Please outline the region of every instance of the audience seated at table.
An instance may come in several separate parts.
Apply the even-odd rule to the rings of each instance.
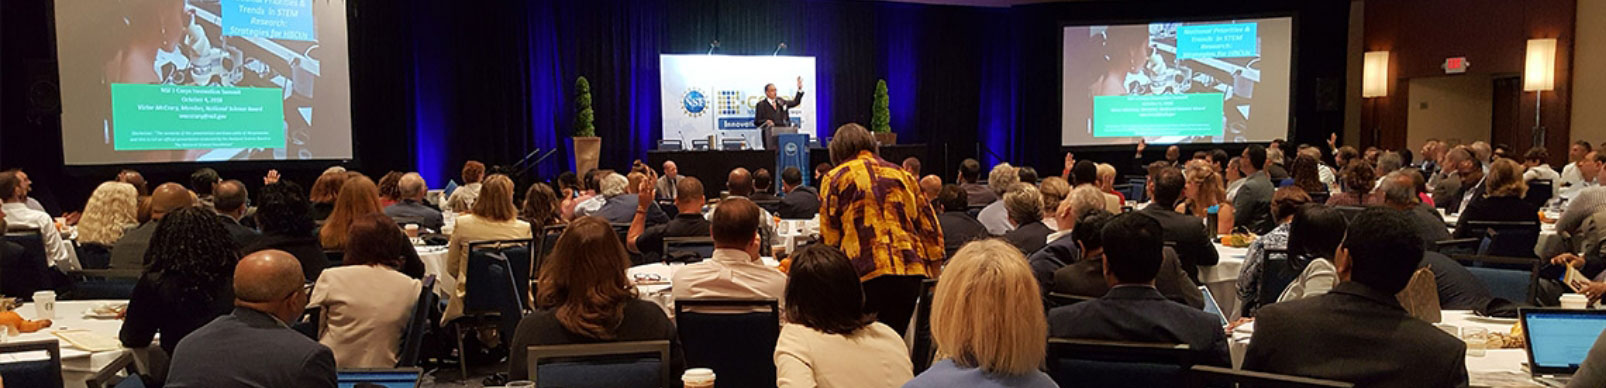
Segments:
[[[1486,228],[1469,226],[1469,222],[1481,221],[1498,222],[1532,222],[1531,227],[1525,227],[1537,236],[1539,230],[1538,206],[1522,199],[1527,190],[1527,184],[1522,178],[1522,167],[1512,160],[1502,158],[1491,163],[1489,171],[1485,176],[1483,186],[1485,188],[1483,197],[1472,199],[1459,216],[1454,237],[1460,238],[1483,237]]]
[[[311,204],[311,214],[314,221],[322,222],[328,218],[333,211],[340,192],[349,177],[343,168],[337,172],[326,172],[319,176],[312,186],[308,195],[308,199]]]
[[[1404,289],[1422,257],[1420,244],[1403,214],[1390,209],[1372,208],[1361,213],[1349,225],[1342,246],[1345,252],[1336,262],[1342,282],[1329,293],[1313,298],[1270,305],[1259,310],[1252,337],[1242,367],[1246,370],[1337,380],[1369,387],[1467,386],[1466,346],[1463,342],[1426,322],[1410,317],[1395,298],[1395,294]]]
[[[146,254],[159,223],[166,215],[185,207],[195,206],[195,198],[192,193],[177,183],[163,183],[154,190],[149,201],[150,219],[139,226],[126,232],[113,246],[110,267],[116,269],[143,269],[150,264],[150,258]]]
[[[1096,209],[1083,213],[1082,218],[1077,221],[1077,228],[1067,238],[1075,242],[1076,250],[1070,252],[1082,255],[1071,264],[1058,269],[1051,274],[1050,291],[1063,294],[1093,298],[1110,296],[1111,285],[1107,283],[1104,257],[1106,245],[1102,237],[1102,230],[1115,215]],[[1181,268],[1174,251],[1161,243],[1162,249],[1161,261],[1152,284],[1163,298],[1196,309],[1202,309],[1204,302],[1202,293]]]
[[[217,171],[211,168],[200,168],[195,171],[189,176],[190,184],[190,190],[197,196],[197,205],[210,210],[215,210],[214,205],[214,189],[216,185],[223,182],[223,180]]]
[[[1606,209],[1606,186],[1583,183],[1572,188],[1570,193],[1571,199],[1566,202],[1566,207],[1555,226],[1558,233],[1578,234],[1582,233],[1586,220]],[[1577,162],[1580,173],[1593,173],[1586,176],[1591,182],[1606,176],[1606,168],[1599,167],[1606,164],[1606,153],[1598,152],[1588,152],[1586,158]]]
[[[749,196],[756,192],[755,183],[751,175],[747,169],[738,167],[732,170],[727,177],[727,190],[728,194],[725,199],[736,198],[746,198],[750,200]],[[767,254],[770,248],[768,242],[772,241],[776,233],[773,221],[775,217],[766,209],[760,208],[759,216],[762,236],[766,244],[762,245],[763,251]],[[712,220],[712,216],[719,205],[715,203],[705,213],[705,218]]]
[[[929,174],[920,178],[919,183],[921,190],[926,197],[930,199],[936,198],[940,191],[943,184],[942,179],[936,175]]]
[[[181,208],[163,217],[159,222],[146,253],[150,263],[133,289],[119,337],[125,347],[137,349],[147,347],[158,333],[161,338],[161,348],[170,355],[184,337],[213,319],[230,311],[233,301],[231,275],[239,258],[239,249],[230,238],[213,212],[203,208],[192,206]]]
[[[1159,221],[1164,231],[1163,240],[1174,245],[1184,271],[1188,273],[1189,279],[1199,282],[1198,266],[1213,266],[1219,262],[1219,255],[1212,243],[1213,233],[1207,230],[1202,219],[1175,211],[1172,204],[1177,203],[1186,185],[1184,175],[1175,168],[1166,167],[1158,170],[1151,178],[1151,196],[1154,200],[1155,206],[1150,206],[1140,211]]]
[[[913,378],[909,352],[898,332],[863,312],[864,295],[856,272],[845,255],[835,248],[813,243],[793,254],[786,287],[785,318],[774,352],[778,388],[805,387],[831,387],[896,388]]]
[[[8,224],[10,228],[35,230],[39,232],[45,248],[46,264],[62,273],[78,269],[76,261],[70,258],[68,250],[70,245],[65,244],[53,218],[46,212],[28,207],[30,186],[19,170],[0,172],[0,202],[4,202],[0,207],[5,211]]]
[[[332,213],[321,226],[318,233],[321,245],[327,250],[341,250],[345,249],[346,232],[352,220],[359,216],[374,213],[382,213],[383,209],[377,193],[377,188],[373,181],[365,176],[358,175],[349,179],[343,184]]]
[[[1332,207],[1315,204],[1307,204],[1298,208],[1291,221],[1287,243],[1290,257],[1288,264],[1301,271],[1280,294],[1276,303],[1308,298],[1327,293],[1338,283],[1338,275],[1334,262],[1343,252],[1339,248],[1347,226],[1344,216],[1340,211]]]
[[[1452,148],[1445,156],[1444,170],[1428,181],[1428,185],[1433,187],[1433,198],[1436,205],[1441,208],[1446,209],[1446,213],[1459,213],[1466,195],[1470,192],[1475,192],[1473,187],[1483,179],[1483,171],[1481,167],[1466,148]]]
[[[1436,242],[1452,238],[1439,212],[1430,205],[1420,202],[1420,197],[1415,187],[1415,179],[1411,176],[1414,170],[1398,170],[1384,176],[1373,193],[1371,201],[1386,207],[1404,212],[1413,227],[1412,231],[1424,242],[1424,249],[1436,249]]]
[[[1183,201],[1176,206],[1176,212],[1207,220],[1213,213],[1216,217],[1216,230],[1207,230],[1210,236],[1233,233],[1235,218],[1235,208],[1227,199],[1221,176],[1209,163],[1197,162],[1190,162],[1185,172],[1186,181]]]
[[[1057,203],[1049,204],[1053,207],[1044,211],[1050,211],[1060,229],[1046,237],[1046,246],[1028,255],[1028,263],[1046,301],[1046,294],[1054,289],[1054,272],[1080,260],[1083,256],[1081,248],[1072,237],[1079,217],[1095,210],[1103,210],[1103,195],[1097,188],[1090,186],[1082,186],[1076,188]]]
[[[486,173],[486,167],[483,163],[473,160],[466,161],[459,175],[465,182],[449,194],[447,203],[454,204],[468,208],[473,208],[480,194],[480,190]]]
[[[1056,214],[1060,203],[1070,194],[1072,187],[1066,179],[1056,176],[1050,176],[1043,179],[1037,186],[1041,199],[1041,222],[1050,229],[1051,234],[1061,230],[1057,222]],[[1095,186],[1095,191],[1103,189]],[[1024,252],[1029,256],[1033,252]],[[937,198],[933,194],[930,198]]]
[[[646,210],[651,208],[650,198],[655,196],[656,187],[648,188],[643,186],[643,193],[652,195],[639,195],[636,211],[627,234],[627,246],[631,252],[641,253],[642,262],[638,264],[668,261],[673,259],[663,251],[665,238],[686,237],[709,237],[712,223],[700,213],[704,202],[704,187],[698,178],[686,176],[677,180],[676,187],[675,204],[679,213],[667,222],[647,227]],[[704,258],[696,256],[697,261]]]
[[[789,167],[781,172],[783,195],[777,216],[783,219],[813,219],[819,215],[820,203],[819,189],[802,184],[802,171],[795,167]]]
[[[842,250],[850,259],[859,273],[866,295],[866,311],[877,314],[878,321],[895,328],[905,328],[912,315],[921,282],[929,276],[937,275],[944,257],[942,235],[935,211],[919,189],[913,177],[896,165],[880,158],[877,141],[863,126],[849,123],[838,128],[829,146],[830,158],[836,166],[822,180],[822,203],[820,231],[824,243]]]
[[[1100,214],[1089,217],[1092,225],[1103,223],[1098,239],[1102,241],[1102,255],[1083,259],[1103,261],[1103,278],[1110,289],[1098,299],[1053,309],[1048,316],[1050,338],[1061,338],[1168,344],[1185,344],[1197,353],[1194,360],[1197,364],[1231,367],[1227,341],[1220,318],[1199,308],[1176,303],[1166,298],[1156,287],[1156,277],[1163,269],[1163,254],[1162,229],[1155,219],[1138,214],[1126,214],[1110,218],[1106,224]],[[1088,237],[1082,240],[1095,244],[1100,243]],[[1091,224],[1078,226],[1092,229]]]
[[[960,163],[958,175],[956,182],[961,188],[966,191],[968,200],[967,207],[975,207],[986,206],[998,200],[998,195],[986,184],[980,178],[982,167],[978,160],[967,158]]]
[[[399,224],[417,224],[422,230],[440,231],[444,225],[443,216],[441,210],[424,202],[428,187],[423,177],[414,171],[399,176],[397,186],[397,202],[384,207],[384,214],[392,218]]]
[[[381,202],[381,205],[387,208],[399,202],[401,197],[399,187],[399,183],[403,173],[399,171],[392,170],[383,175],[376,183],[377,188]]]
[[[25,248],[14,242],[7,240],[0,240],[0,258],[7,259],[7,260],[24,254]],[[5,220],[5,213],[3,209],[0,209],[0,231],[6,230],[7,224]]]
[[[950,256],[962,246],[972,241],[992,237],[987,233],[986,227],[968,213],[968,193],[958,185],[949,184],[942,187],[934,201],[936,207],[935,211],[939,212],[938,220],[943,236],[945,257]]]
[[[302,271],[296,258],[282,251],[269,250],[254,253],[243,258],[233,272],[233,303],[232,312],[217,318],[181,340],[173,339],[178,345],[173,354],[166,387],[175,388],[250,387],[284,387],[333,388],[337,386],[335,357],[330,349],[289,328],[287,324],[297,320],[307,304],[308,296],[302,282]],[[164,343],[170,339],[164,334]]]
[[[602,205],[595,210],[577,209],[576,216],[596,216],[601,217],[611,223],[629,223],[637,210],[639,194],[630,193],[633,189],[628,189],[629,181],[626,177],[618,174],[609,174],[601,180],[601,195],[597,198],[602,198]],[[651,198],[647,198],[648,207],[646,216],[648,225],[655,225],[662,224],[668,221],[669,217]]]
[[[484,179],[471,214],[458,216],[455,222],[455,230],[449,240],[446,268],[450,277],[461,279],[468,268],[469,246],[470,242],[532,238],[532,232],[529,224],[516,218],[517,210],[513,202],[513,183],[506,175],[494,174]],[[458,282],[455,290],[450,293],[447,308],[442,320],[443,324],[462,315],[463,309],[463,301],[467,288],[466,282]]]
[[[336,365],[341,368],[388,368],[396,365],[402,336],[420,293],[421,282],[400,272],[403,257],[412,249],[406,242],[407,238],[390,217],[375,213],[361,216],[354,220],[348,230],[349,248],[344,257],[344,265],[324,270],[314,285],[307,308],[322,308],[319,343],[333,350]]]
[[[121,183],[127,183],[136,187],[138,197],[145,197],[150,195],[150,189],[147,182],[141,173],[136,170],[130,169],[121,169],[115,179],[115,181]]]
[[[1277,223],[1270,211],[1274,187],[1265,167],[1271,165],[1267,161],[1267,149],[1258,145],[1249,145],[1243,152],[1238,169],[1243,176],[1243,183],[1235,195],[1229,201],[1233,202],[1234,216],[1234,226],[1256,234],[1264,234],[1270,231]]]
[[[213,205],[220,221],[238,246],[249,246],[261,235],[257,230],[242,224],[247,213],[247,201],[250,195],[243,183],[237,180],[228,180],[214,185],[214,200]]]
[[[555,244],[552,252],[542,264],[535,296],[536,310],[521,320],[512,339],[508,363],[510,381],[529,379],[527,347],[535,345],[581,344],[626,341],[669,340],[671,345],[671,367],[673,376],[679,376],[685,365],[674,324],[656,303],[640,299],[627,273],[629,258],[616,233],[606,221],[595,217],[583,217],[573,221]]]
[[[1087,160],[1075,161],[1071,169],[1069,183],[1075,187],[1088,186],[1098,188],[1103,195],[1103,209],[1112,213],[1119,213],[1124,204],[1120,198],[1113,194],[1104,193],[1100,185],[1103,181],[1098,178],[1098,169],[1096,163]]]
[[[591,202],[597,194],[597,176],[605,172],[596,170],[589,170],[582,173],[572,182],[574,185],[570,192],[566,193],[560,205],[562,216],[565,220],[571,220],[577,218],[574,211],[583,203]],[[562,177],[560,177],[560,182],[563,182]]]
[[[990,234],[997,236],[1001,236],[1014,229],[1014,225],[1009,222],[1008,213],[1003,202],[1003,198],[1006,193],[1020,183],[1019,170],[1008,163],[1000,163],[991,170],[988,176],[987,186],[997,200],[986,205],[977,215],[978,220],[986,226]]]
[[[1439,303],[1442,310],[1465,310],[1488,311],[1495,299],[1487,286],[1463,265],[1438,252],[1426,251],[1418,268],[1428,268],[1433,274]],[[1513,301],[1506,301],[1503,303],[1516,303]]]
[[[954,387],[977,388],[1044,388],[1057,386],[1040,368],[1046,356],[1047,323],[1042,305],[1035,297],[1039,292],[1024,259],[1017,250],[999,239],[972,242],[962,248],[948,261],[934,294],[930,320],[931,335],[941,359],[903,386],[909,388]]]
[[[535,183],[530,186],[526,193],[524,203],[520,206],[519,219],[530,224],[533,231],[538,231],[547,226],[559,225],[564,222],[561,216],[560,201],[551,186],[545,183]]]
[[[1241,316],[1250,317],[1261,304],[1274,301],[1259,301],[1259,290],[1264,272],[1263,266],[1271,255],[1267,250],[1281,250],[1286,252],[1292,220],[1297,210],[1306,203],[1311,203],[1311,199],[1304,190],[1295,185],[1278,189],[1274,192],[1271,202],[1270,211],[1277,224],[1272,230],[1258,237],[1248,248],[1236,282]],[[1280,257],[1287,253],[1278,253]]]
[[[1343,192],[1332,194],[1325,204],[1329,206],[1363,206],[1368,204],[1367,200],[1376,182],[1375,172],[1372,166],[1362,160],[1352,160],[1342,171],[1340,177],[1344,187]]]
[[[748,197],[756,203],[763,201],[777,201],[781,198],[774,194],[774,178],[773,174],[769,169],[763,168],[759,168],[753,172],[753,183],[755,187],[755,191]]]
[[[1042,248],[1046,244],[1048,235],[1055,231],[1043,223],[1043,215],[1042,206],[1043,196],[1035,187],[1021,182],[1004,195],[1004,203],[1010,222],[1015,228],[1004,235],[1003,239],[1021,251],[1023,255],[1028,255]]]
[[[679,173],[677,164],[671,160],[667,160],[662,165],[662,175],[655,181],[655,191],[658,196],[655,200],[674,200],[676,193],[675,186],[682,177]]]
[[[1114,184],[1117,175],[1117,171],[1114,166],[1106,163],[1097,163],[1098,184],[1098,188],[1104,192],[1117,198],[1117,203],[1124,207],[1127,200],[1126,195],[1115,189]]]
[[[673,295],[676,300],[707,299],[773,299],[784,302],[784,292],[786,288],[786,275],[764,264],[759,257],[758,219],[754,216],[760,210],[756,204],[744,198],[733,198],[725,200],[712,214],[711,232],[715,247],[712,258],[679,268],[673,275]]]
[[[283,251],[292,254],[300,263],[306,281],[310,282],[315,281],[328,264],[329,259],[313,231],[316,226],[309,213],[309,205],[301,187],[287,179],[263,186],[258,194],[257,210],[254,217],[263,234],[251,244],[244,247],[241,251],[247,253],[270,249]]]
[[[77,226],[78,236],[77,241],[81,249],[102,251],[105,255],[126,232],[138,226],[137,218],[138,206],[138,190],[133,184],[109,181],[100,184],[91,195],[85,206]]]
[[[1326,166],[1321,164],[1317,157],[1310,156],[1308,152],[1301,152],[1295,156],[1290,168],[1291,177],[1285,179],[1279,183],[1279,187],[1295,186],[1305,190],[1311,196],[1313,201],[1323,203],[1330,197],[1330,187],[1321,180],[1321,173]]]

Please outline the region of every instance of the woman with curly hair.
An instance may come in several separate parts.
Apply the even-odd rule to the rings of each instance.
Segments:
[[[1376,183],[1375,169],[1363,159],[1355,158],[1350,158],[1348,164],[1341,172],[1341,178],[1344,188],[1344,192],[1332,195],[1326,202],[1326,206],[1363,206]]]
[[[257,210],[254,216],[262,235],[241,251],[247,253],[270,249],[282,250],[295,256],[300,261],[306,281],[314,281],[330,262],[313,232],[315,224],[311,217],[309,204],[300,185],[287,180],[281,180],[275,183],[263,186],[258,193]]]
[[[165,216],[157,226],[146,254],[146,261],[150,263],[138,281],[132,293],[119,336],[123,346],[130,348],[148,347],[156,334],[161,334],[161,348],[170,355],[183,337],[219,316],[229,313],[233,308],[232,278],[235,264],[240,259],[239,250],[214,212],[198,207],[184,207]]]
[[[377,183],[378,193],[383,207],[387,207],[400,201],[400,194],[399,183],[404,173],[397,171],[390,171],[381,177]]]
[[[88,200],[77,227],[79,233],[78,242],[82,245],[96,245],[107,248],[115,244],[122,236],[127,229],[137,226],[138,189],[132,184],[108,181],[99,185]]]
[[[1235,210],[1228,200],[1221,175],[1209,163],[1197,162],[1191,162],[1187,164],[1186,173],[1185,200],[1176,207],[1176,212],[1203,218],[1207,218],[1209,214],[1213,213],[1217,215],[1217,230],[1210,232],[1214,234],[1231,234],[1234,228]]]

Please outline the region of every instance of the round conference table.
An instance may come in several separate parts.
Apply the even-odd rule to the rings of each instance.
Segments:
[[[626,271],[635,284],[640,298],[653,302],[663,309],[668,317],[674,318],[674,299],[672,293],[672,281],[675,272],[688,264],[682,263],[652,263],[631,267]],[[759,259],[768,267],[775,268],[779,266],[779,262],[772,257],[765,256]]]
[[[1524,366],[1527,361],[1526,351],[1520,347],[1513,349],[1490,349],[1480,356],[1467,355],[1466,362],[1470,385],[1474,387],[1543,387],[1531,379]],[[1441,325],[1453,326],[1457,328],[1477,327],[1486,329],[1491,333],[1509,333],[1517,319],[1484,318],[1475,316],[1471,311],[1459,310],[1444,310]],[[1229,342],[1229,350],[1234,368],[1240,368],[1250,343],[1253,332],[1253,323],[1238,327],[1232,332]]]
[[[425,275],[433,275],[437,277],[434,288],[436,294],[444,300],[448,297],[450,292],[455,289],[457,282],[455,278],[449,275],[447,268],[447,246],[442,245],[434,246],[415,246],[415,250],[425,267]]]
[[[52,332],[70,330],[83,331],[102,340],[117,341],[123,320],[112,318],[90,318],[84,316],[84,312],[104,303],[127,304],[128,300],[80,300],[76,301],[58,301],[52,327],[43,329],[33,333],[20,333],[16,335],[0,334],[4,343],[22,343],[39,341],[60,340]],[[89,379],[102,384],[134,361],[136,353],[145,350],[123,348],[94,352],[80,349],[61,339],[59,343],[64,387],[87,387]],[[17,353],[0,355],[0,363],[35,360],[44,354]],[[15,310],[22,318],[32,320],[38,318],[33,303],[27,303]]]

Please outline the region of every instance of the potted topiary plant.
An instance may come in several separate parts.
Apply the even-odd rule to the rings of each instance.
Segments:
[[[884,144],[896,144],[897,134],[891,131],[890,123],[889,100],[887,85],[885,80],[882,79],[877,82],[874,94],[871,124],[870,129],[879,143]]]
[[[573,124],[574,130],[572,134],[574,163],[576,171],[583,172],[595,169],[598,165],[600,157],[601,138],[596,136],[594,122],[595,115],[592,106],[592,100],[589,83],[584,76],[579,76],[575,82],[574,93],[575,116]]]

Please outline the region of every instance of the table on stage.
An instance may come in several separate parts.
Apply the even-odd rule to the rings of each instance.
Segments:
[[[1471,386],[1476,387],[1498,386],[1503,387],[1541,387],[1541,385],[1532,381],[1524,366],[1527,361],[1526,350],[1519,348],[1514,349],[1490,349],[1480,356],[1468,355],[1465,360]],[[1492,333],[1510,333],[1516,319],[1483,318],[1475,316],[1471,311],[1457,310],[1447,310],[1442,312],[1442,324],[1455,327],[1457,329],[1471,327],[1483,328]],[[1230,336],[1229,349],[1234,368],[1240,368],[1250,342],[1253,331],[1253,325],[1249,324],[1235,330]]]
[[[684,150],[680,151],[649,151],[646,163],[656,171],[661,172],[663,161],[675,161],[680,174],[697,177],[703,184],[708,198],[717,198],[720,191],[724,190],[729,171],[737,167],[744,167],[751,171],[760,168],[775,169],[777,159],[775,150]],[[910,144],[908,145],[884,145],[880,147],[881,157],[893,163],[900,163],[904,159],[912,156],[920,159],[930,172],[945,171],[940,166],[957,165],[958,160],[950,161],[932,158],[941,154],[931,153],[925,144]],[[809,153],[811,167],[803,174],[812,182],[812,165],[830,162],[829,153],[825,148],[811,148]],[[775,181],[780,182],[780,171],[772,171]]]
[[[98,305],[109,303],[126,305],[128,300],[80,300],[76,301],[58,301],[52,327],[35,332],[5,337],[3,342],[12,343],[57,340],[60,347],[64,387],[87,387],[89,379],[101,384],[135,361],[135,353],[146,350],[121,348],[114,350],[92,352],[81,350],[55,336],[52,332],[66,330],[85,330],[98,337],[116,341],[124,320],[116,319],[86,318],[83,313]],[[38,318],[35,307],[29,302],[15,310],[22,318],[32,320]],[[21,354],[0,356],[0,362],[18,361],[33,359],[26,352]],[[151,347],[157,346],[153,341]]]

